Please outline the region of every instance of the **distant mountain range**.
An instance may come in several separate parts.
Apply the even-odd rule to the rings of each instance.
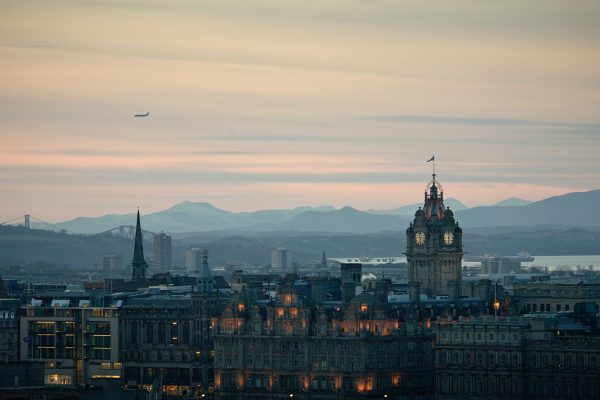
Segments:
[[[308,211],[297,215],[288,221],[276,224],[263,224],[245,227],[245,230],[258,232],[265,231],[291,231],[314,232],[330,232],[341,233],[345,232],[362,233],[375,233],[385,231],[393,231],[404,230],[409,223],[408,219],[393,215],[376,215],[354,209],[354,208],[347,206],[339,210],[323,211]]]
[[[297,232],[372,233],[387,231],[402,231],[406,229],[415,212],[423,204],[415,204],[387,210],[374,210],[360,211],[348,206],[338,209],[331,206],[311,207],[300,207],[292,209],[268,210],[249,212],[232,212],[217,208],[210,203],[184,201],[168,209],[146,215],[142,214],[142,225],[144,229],[155,232],[163,231],[171,233],[210,232],[221,231],[228,234],[238,232]],[[507,227],[512,226],[527,227],[544,225],[581,226],[600,226],[600,215],[595,208],[600,202],[600,189],[594,191],[570,193],[534,202],[516,198],[509,198],[493,205],[468,208],[458,200],[450,198],[445,200],[445,205],[450,207],[455,213],[456,220],[464,227]],[[91,217],[81,217],[55,224],[34,224],[34,227],[59,231],[64,230],[71,233],[100,233],[122,225],[133,225],[135,221],[135,213],[120,215],[113,214],[95,218]]]
[[[170,233],[193,232],[201,232],[227,230],[234,230],[253,225],[269,223],[274,224],[287,221],[299,214],[306,212],[324,212],[336,210],[332,206],[312,207],[300,207],[292,209],[272,210],[264,210],[252,212],[231,212],[217,208],[209,203],[184,201],[168,209],[146,215],[142,214],[142,227],[146,230],[153,232],[165,231]],[[71,233],[101,233],[122,225],[135,225],[136,213],[118,215],[114,214],[98,217],[80,217],[67,221],[55,224],[34,224],[36,228],[56,230],[64,230]]]
[[[367,210],[366,212],[373,214],[386,215],[397,215],[412,218],[418,208],[423,206],[423,203],[416,203],[414,204],[408,205],[393,209],[389,210]],[[444,204],[450,207],[453,211],[457,211],[467,209],[468,207],[458,200],[453,198],[444,199]]]
[[[600,213],[596,212],[596,207],[600,206],[600,189],[586,192],[575,192],[549,198],[520,206],[498,206],[476,207],[456,212],[455,217],[462,226],[469,227],[533,226],[553,225],[572,226],[600,226]]]
[[[529,204],[533,202],[516,197],[512,197],[498,202],[492,205],[493,206],[503,207],[508,206],[524,206]]]

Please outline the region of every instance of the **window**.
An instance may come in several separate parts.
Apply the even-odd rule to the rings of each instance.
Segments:
[[[500,356],[500,365],[504,366],[505,364],[506,366],[506,356],[503,352]]]
[[[453,359],[452,361],[454,365],[458,365],[459,363],[459,354],[458,352],[454,352],[453,355]]]

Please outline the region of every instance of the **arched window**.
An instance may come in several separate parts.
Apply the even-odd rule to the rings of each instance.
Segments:
[[[506,364],[506,355],[503,353],[501,353],[500,356],[500,365],[505,366]]]

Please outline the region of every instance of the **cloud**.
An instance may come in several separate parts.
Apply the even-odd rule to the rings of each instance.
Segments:
[[[581,123],[572,123],[532,120],[501,118],[482,118],[426,115],[376,115],[374,116],[360,116],[359,119],[405,123],[428,124],[461,125],[490,126],[507,127],[562,127],[592,129],[600,129],[600,123],[595,124]]]

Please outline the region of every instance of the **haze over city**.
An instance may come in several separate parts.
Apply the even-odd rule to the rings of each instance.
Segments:
[[[4,1],[0,7],[0,189],[3,194],[3,218],[31,213],[47,221],[134,211],[139,205],[145,213],[163,209],[184,200],[206,201],[232,211],[324,205],[385,209],[422,201],[423,190],[431,170],[426,161],[435,153],[439,176],[449,195],[469,205],[490,204],[511,196],[534,200],[574,191],[600,188],[598,148],[600,141],[597,107],[600,102],[599,2],[593,1],[548,1],[460,2],[384,1],[258,1],[87,1]],[[147,118],[133,118],[133,114],[151,112]]]

